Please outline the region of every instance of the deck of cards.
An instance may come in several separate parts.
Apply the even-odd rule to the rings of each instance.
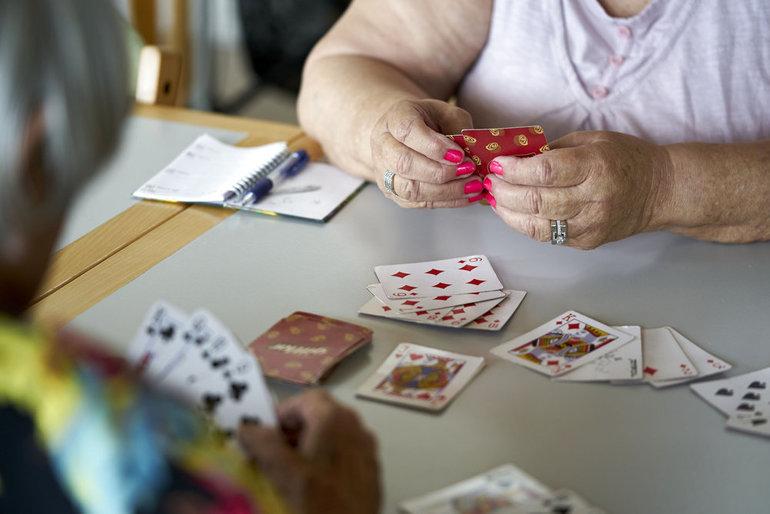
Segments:
[[[232,434],[244,420],[268,426],[275,426],[277,421],[273,399],[267,387],[259,364],[222,322],[207,310],[199,309],[190,315],[168,303],[160,301],[154,304],[148,312],[128,350],[127,358],[148,383],[162,391],[176,396],[186,403],[204,411],[223,432]]]
[[[525,291],[504,290],[487,257],[482,254],[435,261],[381,266],[375,267],[375,274],[380,283],[367,286],[372,298],[360,309],[358,313],[416,323],[456,328],[464,328],[493,331],[500,330],[512,316],[526,295]]]
[[[303,385],[317,385],[344,358],[372,341],[372,331],[365,327],[305,312],[295,312],[277,323],[250,344],[249,349],[261,364],[267,376],[273,378]]]
[[[464,152],[476,165],[476,173],[482,177],[486,176],[490,172],[489,163],[497,157],[504,156],[528,157],[543,153],[550,149],[542,126],[536,125],[520,127],[471,129],[463,129],[460,134],[446,135],[463,148]]]
[[[592,506],[585,500],[573,492],[566,490],[552,491],[544,485],[515,466],[509,464],[504,465],[472,478],[418,498],[406,501],[399,505],[399,509],[402,514],[458,514],[462,513],[537,514],[603,514],[602,510]]]
[[[574,311],[569,311],[535,329],[491,350],[493,354],[504,359],[550,376],[560,381],[593,382],[603,381],[622,384],[646,382],[657,388],[676,385],[724,372],[731,368],[730,364],[704,350],[671,327],[646,329],[636,326],[622,326],[612,327]]]
[[[767,386],[770,381],[770,367],[753,372],[726,379],[699,383],[690,386],[700,397],[729,418],[726,425],[729,429],[770,437],[770,391]]]
[[[376,371],[357,391],[357,396],[426,410],[437,411],[444,409],[457,395],[478,373],[484,365],[484,358],[459,354],[407,343],[400,343],[380,367]]]

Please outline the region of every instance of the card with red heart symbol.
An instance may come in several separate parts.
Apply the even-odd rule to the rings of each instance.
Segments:
[[[401,343],[396,348],[378,369],[358,390],[357,396],[370,399],[435,411],[442,410],[472,379],[484,365],[484,358],[454,353],[407,343]]]

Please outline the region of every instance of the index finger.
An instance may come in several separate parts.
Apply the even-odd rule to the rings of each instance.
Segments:
[[[451,139],[429,127],[418,113],[414,113],[409,116],[405,116],[401,113],[395,113],[386,119],[386,127],[388,131],[396,140],[417,152],[434,161],[445,164],[459,164],[464,159],[465,155],[461,147]]]
[[[499,156],[495,158],[489,168],[492,172],[503,180],[514,185],[545,187],[570,187],[579,185],[585,181],[588,171],[585,149],[578,147],[551,150],[545,153],[530,157]]]

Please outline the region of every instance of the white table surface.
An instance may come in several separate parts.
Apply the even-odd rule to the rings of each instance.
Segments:
[[[202,126],[168,121],[132,115],[127,122],[120,145],[114,156],[94,179],[82,190],[69,213],[56,249],[64,247],[133,205],[137,201],[132,196],[133,192],[169,163],[201,134],[208,133],[226,143],[235,144],[248,134]]]
[[[323,225],[239,213],[234,215],[76,319],[73,325],[109,340],[116,350],[127,345],[150,303],[161,297],[190,310],[203,306],[215,312],[246,344],[291,311],[304,310],[363,324],[374,330],[374,344],[343,362],[325,384],[336,397],[358,409],[380,438],[386,493],[383,513],[394,513],[399,501],[440,488],[510,461],[552,487],[570,487],[610,513],[635,514],[769,513],[770,509],[770,440],[725,430],[725,419],[684,386],[660,391],[643,386],[560,383],[491,356],[489,349],[571,308],[611,324],[669,325],[735,365],[730,376],[770,365],[770,341],[764,326],[770,313],[770,244],[730,246],[700,242],[664,233],[642,235],[589,252],[536,243],[514,234],[484,205],[455,210],[403,210],[383,198],[371,184],[328,223]],[[374,282],[374,265],[454,257],[475,253],[487,254],[505,286],[530,292],[514,317],[501,333],[431,327],[356,315],[357,309],[370,297],[365,285]],[[487,358],[487,366],[443,413],[436,415],[355,398],[354,391],[402,340]],[[296,391],[293,387],[272,383],[272,389],[281,397]]]

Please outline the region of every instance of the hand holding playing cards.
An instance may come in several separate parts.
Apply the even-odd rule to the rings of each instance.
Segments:
[[[438,100],[403,100],[396,103],[380,118],[371,133],[372,162],[379,187],[390,198],[403,207],[418,208],[457,207],[468,205],[470,199],[481,198],[482,185],[479,179],[471,176],[475,170],[475,164],[464,156],[463,149],[444,135],[472,126],[471,116],[460,108]],[[383,177],[385,171],[392,171],[395,175],[393,182],[394,195],[385,187]]]
[[[492,165],[486,185],[494,197],[493,205],[497,213],[509,226],[538,241],[550,241],[550,220],[566,220],[568,224],[568,244],[578,248],[589,249],[645,231],[663,228],[661,220],[661,207],[666,195],[670,163],[667,151],[662,147],[631,136],[612,132],[575,132],[551,143],[552,150],[531,158],[499,157],[495,159],[499,166]]]
[[[254,425],[244,424],[240,433],[241,445],[272,482],[295,514],[319,514],[333,512],[337,514],[366,514],[379,512],[380,498],[380,484],[376,440],[362,425],[358,417],[353,411],[338,404],[322,390],[314,390],[288,400],[279,406],[279,418],[285,433]]]

